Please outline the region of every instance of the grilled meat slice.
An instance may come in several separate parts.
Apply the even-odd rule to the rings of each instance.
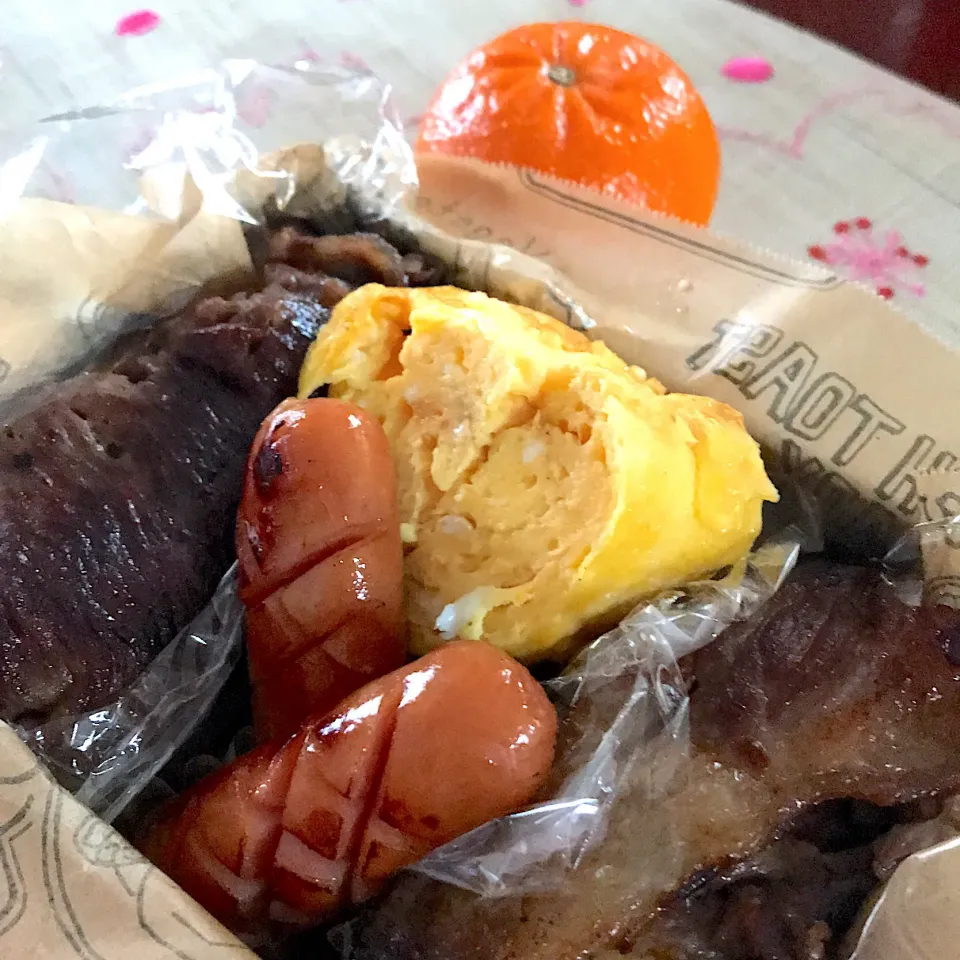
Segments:
[[[263,416],[294,392],[302,356],[329,309],[361,279],[405,283],[400,254],[377,236],[353,235],[320,238],[301,236],[288,228],[273,237],[264,274],[266,287],[256,292],[205,300],[146,334],[129,336],[98,368],[46,389],[23,414],[0,429],[0,719],[27,725],[109,703],[204,605],[233,558],[233,525],[248,448]],[[309,256],[318,245],[323,256]]]
[[[819,809],[884,808],[960,788],[960,672],[954,652],[960,647],[960,614],[945,607],[912,609],[901,604],[876,570],[805,561],[756,618],[732,628],[683,664],[691,682],[691,757],[668,802],[648,802],[642,778],[616,805],[607,839],[572,878],[564,895],[487,901],[413,874],[403,879],[379,906],[354,921],[348,954],[354,960],[609,960],[626,956],[674,960],[798,960],[829,956],[869,889],[869,836],[858,835],[841,816],[819,816],[798,839],[798,817]],[[791,881],[778,888],[741,882],[782,837],[790,842],[776,854]]]

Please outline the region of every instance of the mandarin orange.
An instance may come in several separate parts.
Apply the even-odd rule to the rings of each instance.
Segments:
[[[609,27],[577,22],[529,24],[512,30],[473,51],[454,69],[437,92],[421,122],[416,152],[465,156],[531,169],[583,185],[660,212],[701,224],[708,222],[716,198],[720,168],[720,150],[716,132],[704,103],[684,72],[661,50],[639,38]]]

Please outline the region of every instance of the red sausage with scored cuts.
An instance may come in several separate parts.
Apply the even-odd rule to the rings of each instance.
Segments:
[[[224,924],[241,933],[263,933],[271,921],[289,929],[313,925],[374,894],[391,875],[421,858],[431,850],[485,822],[525,806],[543,784],[552,764],[557,730],[557,715],[542,689],[525,668],[497,649],[483,642],[461,641],[449,644],[358,691],[325,717],[311,719],[290,739],[270,742],[205,779],[168,806],[146,841],[145,854]]]
[[[395,473],[388,441],[380,423],[355,405],[333,399],[285,400],[262,424],[249,455],[236,535],[240,596],[247,608],[247,637],[255,722],[261,740],[293,732],[306,717],[326,711],[362,685],[402,665],[406,658],[405,625],[402,609],[402,559]]]

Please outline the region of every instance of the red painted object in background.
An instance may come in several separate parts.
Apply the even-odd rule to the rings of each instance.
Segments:
[[[960,0],[740,0],[746,5],[776,16],[859,54],[896,73],[922,84],[939,93],[960,101]]]

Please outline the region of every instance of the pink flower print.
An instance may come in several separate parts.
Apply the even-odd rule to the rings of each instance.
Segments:
[[[349,51],[341,51],[339,59],[341,65],[346,68],[360,71],[373,72],[367,62],[359,55]]]
[[[258,129],[264,126],[272,112],[275,96],[274,92],[264,86],[255,86],[242,95],[237,106],[237,112],[240,118],[251,127]]]
[[[293,65],[296,70],[307,71],[322,62],[324,58],[309,44],[304,40],[300,40],[300,52],[293,61]]]
[[[891,300],[898,292],[905,291],[919,297],[925,296],[925,286],[918,280],[919,272],[929,264],[929,258],[924,255],[911,253],[905,245],[899,232],[891,229],[881,236],[874,228],[872,221],[864,216],[848,221],[840,221],[834,225],[834,238],[830,243],[813,245],[807,248],[810,257],[836,268],[837,272],[852,280],[872,285],[879,296]]]
[[[775,70],[772,63],[764,57],[758,56],[738,56],[727,61],[721,68],[721,73],[729,79],[743,83],[763,83],[773,78]]]
[[[142,36],[156,29],[161,24],[161,17],[154,10],[144,9],[132,12],[120,18],[115,25],[114,32],[117,37],[134,36]]]

